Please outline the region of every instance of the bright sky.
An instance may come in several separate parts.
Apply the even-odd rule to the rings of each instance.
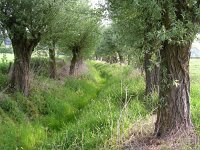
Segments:
[[[89,0],[91,1],[91,5],[94,7],[97,7],[98,4],[105,4],[105,0]]]
[[[98,5],[104,5],[105,4],[105,0],[90,0],[90,4],[91,4],[93,8],[98,8]],[[111,20],[107,19],[109,18],[105,18],[103,19],[102,20],[102,24],[106,26],[110,24],[111,24]]]

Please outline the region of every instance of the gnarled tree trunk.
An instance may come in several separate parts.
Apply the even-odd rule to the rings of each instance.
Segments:
[[[50,78],[55,79],[56,77],[56,66],[55,51],[55,42],[53,42],[51,47],[49,49],[49,64]]]
[[[12,39],[12,43],[14,54],[14,60],[13,69],[11,74],[10,85],[11,90],[22,92],[25,95],[23,96],[28,96],[29,92],[29,71],[30,65],[31,55],[36,45],[38,44],[39,40],[40,39],[27,39],[22,36],[16,35],[14,35]]]
[[[75,46],[72,50],[72,54],[73,56],[71,62],[70,68],[69,75],[75,75],[75,70],[76,70],[81,66],[83,61],[81,56],[81,52],[79,47]]]
[[[157,114],[157,120],[155,124],[155,132],[157,136],[162,137],[166,135],[172,135],[180,131],[187,131],[192,125],[190,115],[190,85],[189,70],[190,50],[191,44],[183,45],[182,46],[169,44],[168,42],[165,42],[162,50],[161,51],[161,57],[162,63],[161,61],[160,78],[160,94],[159,96],[160,102]]]
[[[154,64],[152,64],[151,60],[152,54],[147,52],[146,54],[145,52],[144,61],[145,77],[145,81],[146,85],[145,94],[147,96],[155,92],[158,92],[159,84],[159,66],[157,66]]]
[[[12,72],[10,84],[12,89],[14,89],[14,91],[18,91],[23,93],[25,95],[23,96],[28,96],[29,92],[29,71],[31,55],[34,48],[35,47],[21,41],[15,41],[13,42],[14,60],[14,64]]]

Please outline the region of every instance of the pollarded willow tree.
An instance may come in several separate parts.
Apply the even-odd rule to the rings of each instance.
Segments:
[[[128,6],[136,6],[134,7],[127,7],[126,11],[113,11],[117,17],[119,12],[126,16],[127,15],[128,22],[134,17],[132,25],[128,24],[130,28],[136,29],[135,25],[142,29],[144,31],[131,35],[134,36],[142,37],[143,45],[145,42],[145,47],[150,48],[154,48],[154,42],[158,42],[159,48],[160,66],[159,79],[160,77],[159,86],[159,105],[157,113],[157,120],[155,126],[155,134],[159,137],[163,137],[167,135],[173,135],[179,131],[189,131],[192,126],[190,114],[190,84],[189,71],[190,49],[192,42],[199,30],[199,21],[200,1],[194,0],[159,0],[143,1],[145,0],[133,1],[117,1],[109,0],[111,6],[114,4],[120,7],[122,6],[121,4]],[[130,13],[131,11],[135,14]],[[118,9],[115,7],[113,8]]]
[[[83,59],[89,55],[93,50],[95,46],[99,36],[100,18],[98,11],[93,9],[89,7],[87,1],[78,1],[74,3],[73,2],[70,8],[66,7],[61,13],[65,14],[63,20],[67,22],[64,25],[65,29],[63,30],[62,39],[59,43],[64,48],[63,52],[68,53],[68,51],[71,51],[72,55],[71,63],[69,72],[70,76],[75,74],[75,70],[78,70],[79,68],[83,63]]]
[[[41,35],[45,33],[47,24],[53,17],[57,7],[54,6],[57,4],[54,0],[0,0],[0,23],[3,28],[7,31],[11,39],[14,53],[14,68],[12,73],[11,82],[11,87],[12,89],[22,92],[26,97],[29,93],[29,66],[32,52],[41,39]]]
[[[54,19],[51,19],[46,27],[46,33],[41,36],[41,40],[40,44],[44,49],[47,48],[49,53],[49,77],[53,79],[55,79],[57,74],[56,59],[56,48],[59,48],[59,46],[58,44],[60,40],[62,40],[63,29],[64,31],[65,29],[65,25],[66,25],[68,21],[66,20],[64,20],[64,14],[61,14],[60,11],[63,7],[69,6],[69,0],[65,3],[63,2],[62,6],[60,6],[60,10],[56,11],[54,15]]]
[[[61,32],[62,26],[59,26],[59,22],[58,18],[60,18],[59,15],[56,15],[55,19],[50,22],[47,26],[47,31],[41,38],[41,42],[39,43],[40,47],[41,47],[46,50],[48,50],[49,56],[49,77],[53,79],[57,78],[56,77],[56,71],[57,73],[56,68],[56,45],[60,37],[61,36],[59,36],[62,31]],[[58,21],[57,25],[56,22],[56,21]]]
[[[160,99],[160,104],[158,110],[157,116],[157,120],[155,126],[155,131],[158,136],[163,136],[166,134],[173,134],[179,131],[185,131],[189,130],[192,125],[190,114],[190,82],[189,71],[190,51],[191,45],[195,37],[199,30],[199,26],[200,20],[199,21],[200,7],[200,1],[194,0],[187,1],[185,0],[181,1],[177,0],[178,1],[169,0],[171,1],[162,1],[156,2],[157,6],[161,8],[161,20],[160,22],[162,26],[161,30],[162,44],[162,48],[160,51],[161,62],[160,65],[160,91],[159,95]]]

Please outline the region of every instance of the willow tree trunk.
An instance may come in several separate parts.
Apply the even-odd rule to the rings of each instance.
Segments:
[[[72,54],[73,56],[71,62],[70,68],[69,75],[75,75],[75,70],[77,70],[80,66],[82,62],[82,59],[80,49],[79,47],[74,47],[72,50]]]
[[[36,43],[31,43],[26,40],[21,39],[17,38],[19,39],[13,39],[12,42],[14,54],[14,63],[12,72],[11,77],[10,86],[12,89],[12,90],[21,92],[25,95],[23,96],[28,96],[29,92],[29,70],[31,55],[33,50],[36,45]]]
[[[181,46],[169,44],[168,42],[165,42],[162,50],[161,51],[161,57],[162,63],[161,61],[160,78],[160,94],[159,96],[160,100],[160,104],[157,113],[157,120],[155,124],[155,132],[157,136],[162,137],[168,135],[173,135],[179,131],[187,131],[192,125],[190,115],[190,85],[189,70],[190,50],[191,44]]]
[[[55,51],[55,42],[53,42],[51,47],[49,49],[49,59],[50,57],[49,63],[50,77],[50,78],[55,79],[56,77],[56,66]]]
[[[145,81],[146,85],[145,94],[147,96],[155,92],[158,92],[159,84],[159,66],[157,66],[151,62],[151,60],[152,54],[150,53],[145,53],[144,59],[144,63],[145,77]]]

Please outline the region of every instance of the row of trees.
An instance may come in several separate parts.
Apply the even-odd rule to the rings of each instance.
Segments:
[[[115,62],[116,54],[122,64],[126,59],[129,63],[136,60],[139,64],[143,63],[146,76],[146,96],[154,92],[159,92],[159,103],[155,128],[155,133],[158,137],[168,135],[172,135],[179,131],[186,131],[192,127],[190,112],[190,87],[189,68],[190,50],[191,44],[199,30],[200,17],[199,19],[200,4],[200,0],[153,0],[149,1],[143,0],[107,0],[107,5],[114,24],[110,27],[106,28],[100,41],[96,53],[97,57],[103,57],[110,62]],[[98,10],[93,10],[88,6],[87,1],[61,0],[0,0],[0,28],[7,32],[11,40],[14,53],[14,66],[10,83],[12,89],[23,92],[26,97],[29,93],[29,67],[32,53],[38,44],[48,47],[49,51],[51,70],[51,77],[56,78],[55,51],[58,48],[64,52],[71,51],[72,55],[70,70],[70,74],[73,75],[76,67],[80,66],[84,57],[91,53],[91,49],[95,46],[99,37],[99,24],[100,18]],[[107,59],[107,55],[112,56]]]
[[[189,70],[190,48],[195,36],[199,31],[200,17],[199,19],[200,4],[200,0],[153,0],[149,1],[141,0],[137,1],[129,0],[107,0],[107,3],[113,23],[117,28],[118,34],[124,38],[120,38],[123,40],[124,46],[132,47],[133,52],[138,55],[142,53],[146,77],[146,95],[150,94],[155,91],[159,93],[159,104],[157,114],[157,120],[155,124],[155,134],[159,137],[163,137],[169,135],[173,135],[179,131],[188,131],[192,126],[190,114],[190,85]]]
[[[94,45],[98,38],[99,26],[99,21],[100,17],[98,11],[90,8],[87,1],[61,0],[22,0],[12,0],[8,1],[6,0],[2,0],[0,3],[0,22],[1,30],[7,32],[11,40],[14,53],[14,61],[11,80],[10,81],[10,89],[21,92],[27,97],[29,93],[29,68],[30,64],[31,56],[36,46],[39,45],[43,47],[47,47],[49,51],[50,63],[50,71],[51,69],[50,77],[55,79],[56,75],[56,70],[55,49],[59,49],[66,53],[71,51],[73,56],[71,63],[70,70],[70,74],[73,76],[76,64],[80,65],[84,56],[89,53]]]

